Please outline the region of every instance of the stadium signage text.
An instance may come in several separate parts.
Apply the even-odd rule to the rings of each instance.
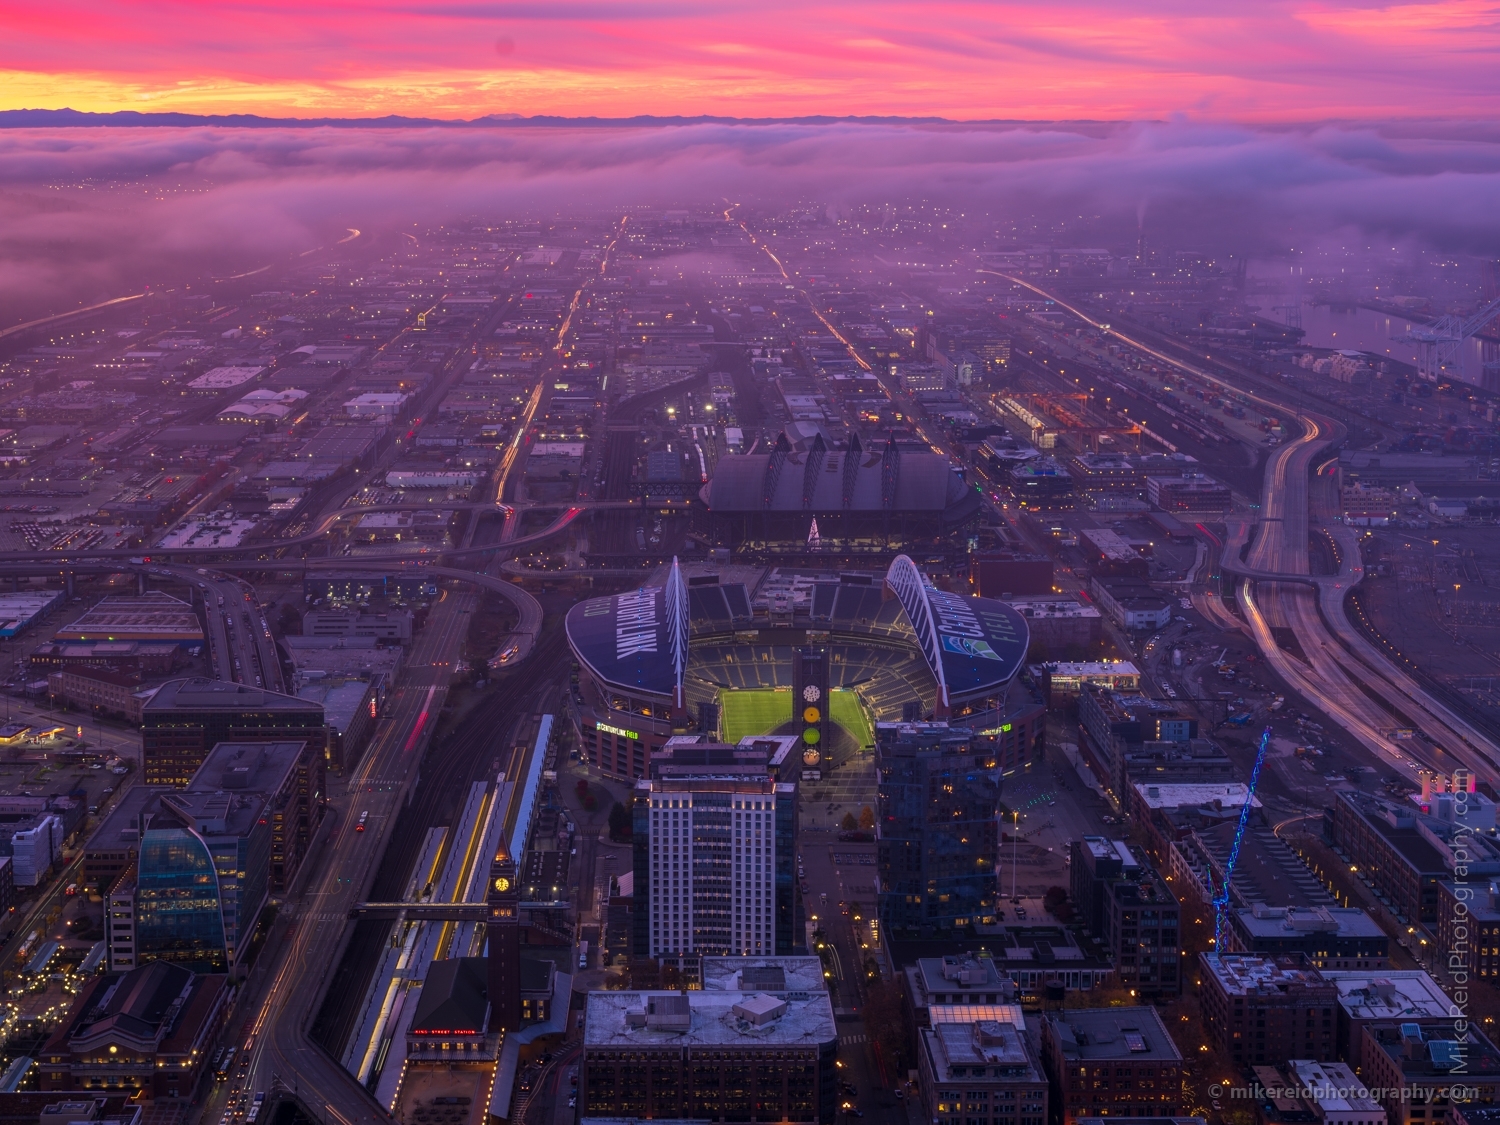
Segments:
[[[600,732],[608,733],[624,737],[633,740],[639,740],[639,734],[637,732],[600,722],[596,724],[596,728]]]
[[[978,618],[960,597],[943,591],[929,590],[928,599],[937,615],[939,632],[982,639],[985,635]]]
[[[648,588],[617,596],[615,606],[616,657],[619,661],[640,653],[656,653],[659,628],[655,588]]]

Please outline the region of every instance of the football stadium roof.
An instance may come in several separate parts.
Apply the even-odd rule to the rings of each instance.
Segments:
[[[571,648],[596,679],[619,690],[671,698],[681,707],[689,632],[703,632],[704,617],[722,617],[724,626],[749,614],[743,587],[715,587],[725,593],[711,600],[698,589],[689,592],[675,561],[665,585],[578,602],[567,614],[566,629]],[[939,706],[993,692],[1010,681],[1023,663],[1030,639],[1026,618],[1004,602],[937,590],[908,557],[899,555],[885,576],[885,585],[898,599],[926,664],[937,683]]]

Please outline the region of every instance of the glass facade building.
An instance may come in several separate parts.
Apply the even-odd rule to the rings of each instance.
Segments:
[[[878,785],[877,844],[880,919],[887,928],[910,934],[960,934],[996,920],[997,896],[998,807],[1001,783],[993,736],[942,723],[877,723],[876,764]]]
[[[229,961],[220,881],[214,857],[207,843],[195,832],[180,828],[149,829],[142,834],[138,861],[135,928],[138,961],[160,960],[179,963],[201,972],[225,973]]]

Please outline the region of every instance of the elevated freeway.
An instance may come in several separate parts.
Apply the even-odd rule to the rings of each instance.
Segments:
[[[1221,569],[1239,577],[1239,596],[1250,632],[1265,659],[1297,691],[1339,721],[1371,751],[1414,770],[1421,764],[1448,774],[1461,765],[1489,779],[1500,777],[1500,751],[1492,739],[1415,681],[1357,630],[1344,611],[1345,598],[1363,576],[1357,533],[1337,522],[1332,511],[1318,523],[1339,545],[1342,563],[1339,576],[1313,576],[1310,568],[1309,537],[1314,521],[1310,484],[1318,458],[1343,440],[1343,426],[1336,420],[1251,391],[1110,326],[1022,277],[981,269],[1028,289],[1140,352],[1281,415],[1291,412],[1303,432],[1274,451],[1267,461],[1254,541],[1243,559],[1239,556],[1249,534],[1249,525],[1233,528],[1220,560]],[[1402,741],[1400,751],[1391,737],[1392,730],[1415,727],[1431,742]],[[1289,628],[1302,655],[1281,648],[1274,630]]]

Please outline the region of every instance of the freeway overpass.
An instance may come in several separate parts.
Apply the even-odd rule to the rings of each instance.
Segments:
[[[1281,446],[1267,459],[1257,536],[1245,560],[1238,558],[1244,535],[1224,549],[1221,567],[1231,574],[1241,570],[1240,597],[1250,631],[1265,659],[1296,691],[1345,725],[1367,748],[1383,758],[1403,759],[1384,732],[1416,724],[1433,740],[1431,768],[1450,774],[1459,765],[1491,779],[1500,776],[1500,753],[1493,740],[1420,685],[1357,630],[1344,612],[1344,600],[1362,575],[1357,533],[1332,519],[1322,525],[1340,546],[1345,573],[1328,580],[1310,574],[1308,538],[1312,522],[1310,480],[1318,457],[1343,439],[1343,426],[1334,419],[1266,397],[1112,328],[1022,277],[980,269],[1031,290],[1142,353],[1281,415],[1290,412],[1304,432]],[[1305,658],[1299,658],[1278,646],[1272,629],[1290,627]]]

